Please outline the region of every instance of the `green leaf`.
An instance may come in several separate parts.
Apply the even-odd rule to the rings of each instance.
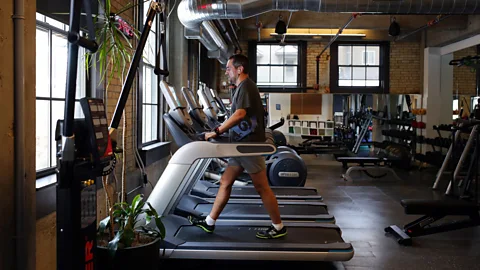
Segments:
[[[134,229],[125,229],[123,233],[122,242],[125,246],[126,247],[131,247],[131,245],[135,238],[135,234],[133,230]]]
[[[114,210],[112,213],[113,216],[116,217],[121,217],[123,215],[124,211],[123,209],[117,209],[118,210]]]
[[[159,229],[162,240],[164,239],[166,231],[165,227],[163,223],[160,218],[161,217],[156,217],[155,220],[157,228]]]
[[[151,216],[147,215],[146,218],[146,224],[148,225],[151,221],[151,219],[152,221]]]
[[[145,204],[144,202],[140,202],[137,206],[137,207],[134,211],[134,215],[137,216],[142,213],[144,212],[144,208],[143,210]]]
[[[143,195],[141,194],[137,194],[139,195],[136,195],[132,201],[132,205],[131,203],[132,209],[136,209],[138,205],[143,198]]]
[[[152,211],[154,216],[157,217],[158,215],[158,214],[155,209],[154,209],[150,203],[151,202],[147,202],[148,205],[150,209],[150,211]]]
[[[99,227],[98,229],[99,233],[103,233],[108,226],[110,222],[110,216],[107,216],[106,218],[99,222]]]
[[[118,244],[120,240],[122,237],[123,231],[119,230],[115,236],[108,244],[108,249],[111,256],[112,257],[114,257],[117,249],[118,249]]]
[[[152,217],[150,216],[155,216],[153,211],[146,209],[148,210],[144,210],[144,212],[145,212],[147,216]]]

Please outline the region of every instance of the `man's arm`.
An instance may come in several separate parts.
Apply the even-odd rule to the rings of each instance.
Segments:
[[[227,131],[231,128],[238,124],[243,120],[247,113],[248,112],[244,109],[237,109],[234,114],[229,117],[219,128],[219,132],[222,133],[226,132]]]

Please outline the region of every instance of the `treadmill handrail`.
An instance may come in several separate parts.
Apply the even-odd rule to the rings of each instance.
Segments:
[[[206,96],[205,92],[200,88],[197,92],[199,99],[202,104],[205,114],[212,119],[217,120],[217,114],[213,107],[212,106],[208,101],[208,99]]]
[[[217,104],[211,91],[215,91],[214,90],[206,86],[203,88],[203,92],[204,92],[207,99],[210,105],[214,110],[217,113],[219,113],[220,110]]]
[[[191,110],[200,110],[202,109],[200,105],[197,101],[190,89],[186,87],[182,87],[181,89],[184,96]]]
[[[178,122],[184,125],[191,127],[193,126],[193,122],[190,116],[187,111],[186,106],[182,101],[176,94],[174,86],[165,81],[160,81],[160,87],[166,101],[170,108],[170,115]]]
[[[177,150],[170,160],[168,164],[176,164],[189,165],[193,164],[195,160],[207,158],[235,157],[258,156],[265,156],[274,154],[276,152],[276,148],[274,145],[266,143],[216,143],[201,141],[197,141],[185,145]]]
[[[160,84],[160,88],[164,96],[167,103],[171,109],[172,110],[174,110],[180,108],[186,108],[181,102],[172,91],[173,90],[169,88],[173,88],[173,86],[169,85],[170,84],[165,81],[161,81]]]
[[[206,127],[208,123],[208,117],[202,109],[202,108],[197,102],[193,94],[190,90],[189,88],[183,87],[181,89],[189,108],[189,111],[191,115],[202,127]],[[208,127],[209,129],[212,127]]]

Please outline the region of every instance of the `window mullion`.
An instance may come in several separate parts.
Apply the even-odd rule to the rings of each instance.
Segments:
[[[365,48],[364,52],[365,56],[363,57],[365,57],[365,61],[364,66],[365,64],[364,70],[365,68],[364,77],[364,84],[366,85],[364,85],[366,88],[367,74],[367,70],[368,58],[367,47],[365,44]]]
[[[270,45],[269,48],[269,60],[270,58],[269,65],[269,69],[268,67],[269,72],[268,74],[269,78],[268,80],[269,84],[273,83],[271,81],[271,73],[272,57],[272,45]]]
[[[286,62],[285,55],[285,45],[283,48],[282,59],[283,63],[281,64],[283,64],[282,71],[283,74],[282,75],[284,85],[285,83],[285,66]]]
[[[50,28],[48,31],[48,39],[49,71],[49,123],[49,128],[48,132],[49,136],[48,150],[47,152],[49,156],[49,166],[52,167],[53,165],[53,161],[51,157],[52,156],[51,152],[52,144],[52,105],[53,103],[51,99],[52,99],[52,82],[53,84],[52,75],[52,31]]]

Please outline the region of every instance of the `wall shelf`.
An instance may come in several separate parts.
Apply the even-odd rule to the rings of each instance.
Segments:
[[[288,125],[289,131],[288,135],[293,136],[309,135],[310,136],[327,136],[334,137],[334,121],[323,121],[301,120],[288,120]]]

